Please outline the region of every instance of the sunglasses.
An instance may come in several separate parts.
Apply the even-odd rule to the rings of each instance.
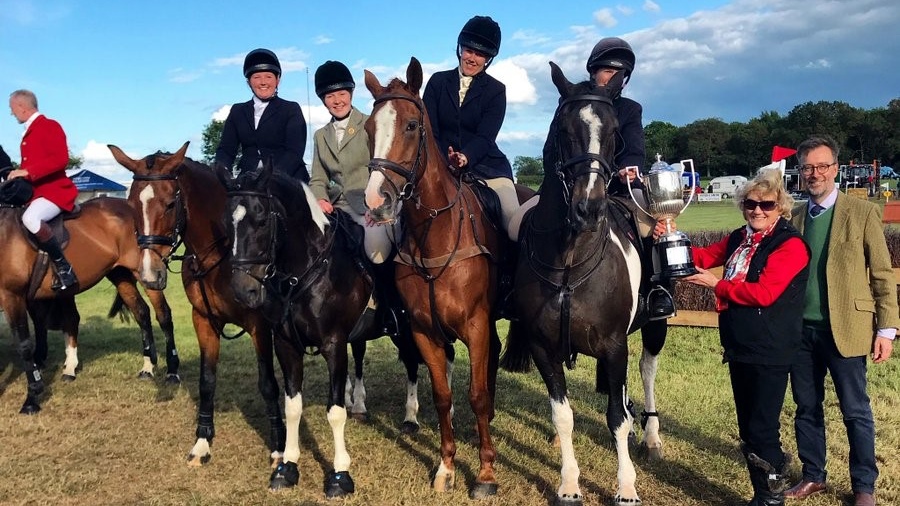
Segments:
[[[744,199],[742,202],[742,206],[744,210],[748,211],[752,211],[758,207],[765,212],[773,211],[777,206],[777,202],[773,201],[758,201],[750,199]]]

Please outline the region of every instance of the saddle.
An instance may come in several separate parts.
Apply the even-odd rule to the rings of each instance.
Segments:
[[[502,211],[499,198],[496,193],[488,186],[484,179],[479,178],[470,172],[464,172],[460,177],[461,182],[471,188],[476,197],[480,202],[484,212],[496,229],[501,231],[502,215]]]

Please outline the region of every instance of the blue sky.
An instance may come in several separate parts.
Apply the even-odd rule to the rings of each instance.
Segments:
[[[786,115],[793,106],[809,101],[838,100],[863,108],[884,107],[900,94],[900,5],[894,0],[762,0],[704,1],[626,0],[611,3],[575,0],[389,3],[365,0],[338,2],[281,1],[249,2],[162,0],[151,2],[48,0],[0,0],[0,87],[5,95],[24,87],[37,93],[42,113],[60,121],[67,133],[70,151],[85,158],[85,167],[118,181],[127,181],[131,175],[114,162],[105,145],[114,143],[136,158],[160,150],[173,151],[191,140],[190,157],[201,158],[201,132],[213,117],[222,117],[230,104],[248,100],[251,95],[240,70],[244,54],[255,47],[266,47],[278,53],[284,70],[279,96],[301,103],[311,132],[326,122],[329,115],[311,89],[315,69],[329,58],[348,64],[358,84],[354,105],[368,113],[372,100],[362,81],[363,69],[370,69],[383,83],[393,76],[403,76],[411,55],[422,61],[426,75],[455,66],[455,41],[460,28],[471,15],[490,15],[502,25],[502,50],[488,71],[508,86],[508,113],[498,142],[512,161],[516,155],[539,156],[557,96],[549,77],[548,61],[556,61],[573,81],[587,78],[583,65],[594,43],[603,36],[620,36],[631,42],[637,54],[637,69],[624,94],[644,104],[644,123],[659,120],[681,125],[712,116],[728,121],[746,121],[768,110]],[[0,122],[0,143],[15,161],[22,129],[10,115]],[[411,10],[388,5],[416,5]]]

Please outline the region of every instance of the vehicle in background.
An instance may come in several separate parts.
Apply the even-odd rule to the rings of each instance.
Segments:
[[[747,177],[736,175],[730,176],[721,176],[712,179],[707,189],[709,193],[717,193],[722,194],[723,198],[733,198],[738,188],[747,182]]]

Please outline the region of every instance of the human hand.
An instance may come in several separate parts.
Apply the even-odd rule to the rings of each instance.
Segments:
[[[448,148],[448,156],[449,162],[452,167],[461,168],[465,167],[468,161],[466,155],[461,152],[454,150],[452,146]]]
[[[666,226],[665,221],[661,220],[656,222],[655,227],[652,234],[654,239],[655,240],[668,232]],[[671,220],[672,231],[677,230],[676,225],[674,220]]]
[[[882,363],[887,361],[890,357],[892,353],[893,341],[889,339],[881,337],[876,337],[872,357],[873,363]]]
[[[641,178],[638,174],[638,167],[634,166],[630,166],[620,169],[618,172],[619,178],[622,183],[629,184],[636,179],[640,181]]]
[[[332,204],[330,201],[323,199],[319,199],[318,204],[322,211],[327,214],[332,214],[334,209]]]
[[[710,271],[698,267],[697,269],[698,273],[687,277],[683,278],[684,281],[701,286],[704,286],[710,288],[715,288],[720,279]]]
[[[21,177],[24,178],[28,176],[29,174],[27,170],[23,169],[16,169],[11,171],[10,171],[7,177],[8,181],[9,180]]]

